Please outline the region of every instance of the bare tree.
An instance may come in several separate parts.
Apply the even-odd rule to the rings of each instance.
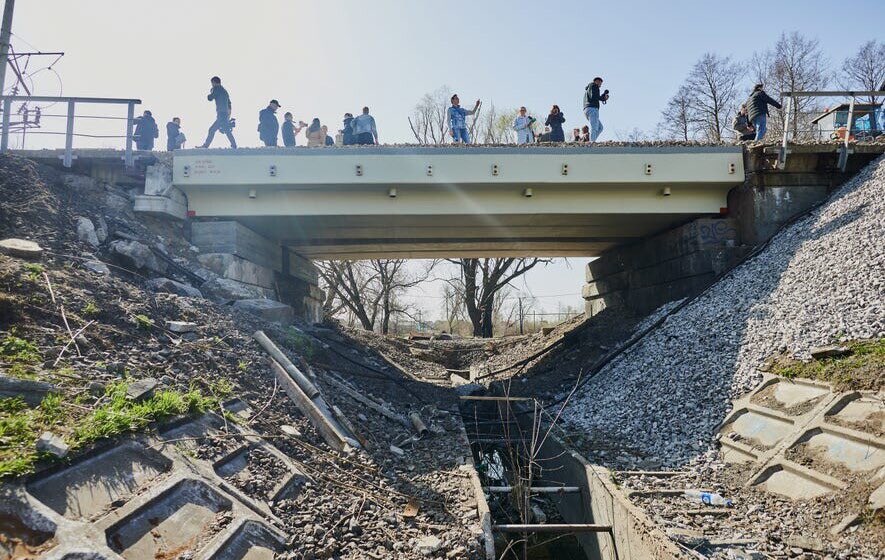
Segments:
[[[818,40],[807,38],[795,31],[789,34],[782,33],[773,49],[754,54],[750,64],[755,80],[759,83],[764,83],[769,94],[776,98],[784,91],[812,91],[825,89],[829,81],[828,63],[822,53]],[[821,105],[817,98],[795,98],[791,124],[793,135],[799,139],[809,135],[811,128],[810,122],[819,112]],[[785,129],[786,108],[775,110],[773,119],[769,120],[769,130],[778,135]]]
[[[483,143],[490,144],[504,144],[516,142],[516,132],[513,128],[513,122],[519,112],[517,108],[501,111],[497,109],[493,103],[490,103],[488,110],[486,110],[481,118],[477,120],[477,125],[475,129],[476,139]]]
[[[449,261],[460,266],[460,279],[464,288],[464,301],[467,314],[472,324],[474,336],[489,338],[493,336],[493,325],[496,297],[512,280],[526,273],[537,265],[550,263],[551,259],[531,258],[488,258],[484,259],[459,259]]]
[[[443,85],[433,92],[425,94],[415,107],[412,115],[409,119],[410,126],[417,143],[431,145],[444,143],[448,137],[449,130],[447,114],[447,110],[452,92],[448,86]]]
[[[360,323],[365,330],[374,331],[377,326],[382,334],[389,334],[391,317],[399,313],[408,314],[408,309],[398,302],[398,296],[424,279],[426,274],[409,274],[405,259],[377,259],[366,261],[324,261],[316,263],[323,281],[325,289],[331,294],[332,300],[325,303],[330,311],[347,309]]]
[[[669,139],[676,139],[687,141],[693,139],[696,126],[694,119],[694,110],[691,104],[692,100],[690,92],[686,86],[682,85],[677,92],[668,102],[661,115],[661,120],[658,125],[659,134]]]
[[[705,53],[692,68],[680,91],[691,99],[688,107],[691,117],[689,121],[695,124],[699,138],[711,142],[720,142],[729,128],[730,116],[734,111],[737,98],[737,85],[742,76],[741,66],[728,57],[724,57],[711,53]]]
[[[448,332],[453,334],[459,320],[464,318],[464,314],[463,285],[459,285],[457,278],[450,282],[448,280],[443,286],[442,294],[444,319],[447,325]]]
[[[872,40],[863,44],[854,56],[846,58],[842,63],[841,72],[836,79],[841,87],[847,90],[877,91],[880,86],[885,82],[885,43]],[[869,96],[867,100],[871,103],[877,103],[877,96]]]

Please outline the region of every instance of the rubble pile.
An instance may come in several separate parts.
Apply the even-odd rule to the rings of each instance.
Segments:
[[[62,400],[51,430],[16,443],[17,449],[1,447],[3,461],[23,456],[34,462],[31,467],[14,464],[0,475],[0,492],[18,473],[43,472],[57,463],[52,455],[74,461],[91,451],[94,444],[80,445],[75,428],[110,399],[108,391],[123,384],[123,399],[134,404],[156,403],[155,396],[215,397],[218,417],[271,442],[305,475],[304,483],[268,502],[285,467],[279,459],[259,449],[244,455],[245,467],[224,480],[257,502],[267,502],[277,520],[275,528],[290,538],[282,558],[423,558],[429,556],[473,559],[481,548],[481,533],[472,486],[462,467],[470,453],[450,390],[416,383],[357,340],[340,334],[336,326],[308,325],[296,319],[288,326],[266,322],[245,310],[204,298],[199,285],[211,276],[198,263],[199,252],[185,240],[179,223],[133,215],[132,200],[137,191],[38,165],[21,158],[0,156],[0,239],[21,239],[38,248],[21,253],[17,242],[0,254],[0,397],[4,404],[37,386],[44,399],[0,409],[0,422],[24,410],[50,410],[47,399],[58,393]],[[251,336],[260,328],[302,369],[309,371],[329,402],[350,421],[363,449],[346,453],[332,450],[274,379],[265,354]],[[326,382],[324,376],[332,375],[402,415],[418,413],[431,432],[423,438],[377,414]],[[192,456],[212,462],[249,444],[250,439],[233,433],[226,436],[197,436]],[[230,398],[246,404],[249,414],[241,415],[226,408]],[[163,424],[133,425],[132,429],[162,430]],[[100,437],[94,445],[108,445]]]

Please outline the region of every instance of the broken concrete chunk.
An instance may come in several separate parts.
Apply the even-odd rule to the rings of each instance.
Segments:
[[[107,265],[99,261],[87,261],[83,263],[83,267],[97,274],[107,275],[110,274],[110,270]]]
[[[391,444],[390,447],[390,451],[396,455],[402,458],[405,454],[404,450],[398,447]]]
[[[437,552],[442,547],[442,542],[440,538],[433,535],[418,538],[415,546],[418,552],[426,556],[430,556]]]
[[[869,502],[870,508],[876,511],[885,508],[885,484],[881,484],[878,489],[871,493],[869,498]]]
[[[57,387],[51,384],[37,381],[22,379],[0,375],[0,398],[7,398],[20,397],[29,405],[38,405],[48,393],[57,391]]]
[[[288,324],[292,322],[294,318],[294,309],[290,306],[273,300],[263,299],[245,299],[237,301],[233,304],[234,308],[256,315],[267,321],[283,324]]]
[[[202,291],[208,296],[218,301],[225,302],[253,299],[260,299],[265,295],[264,291],[260,288],[225,278],[214,278],[204,283],[201,287]]]
[[[94,224],[89,218],[81,216],[77,218],[76,232],[79,240],[88,244],[95,248],[98,248],[100,244]]]
[[[42,254],[43,250],[36,242],[14,238],[9,238],[0,241],[0,252],[10,256],[31,259],[38,259]]]
[[[826,346],[811,348],[810,353],[813,359],[818,360],[835,357],[845,356],[851,353],[851,350],[847,347],[835,345],[830,345]]]
[[[151,249],[146,245],[138,241],[132,240],[118,239],[110,243],[110,252],[115,255],[129,268],[150,270],[159,273],[165,272],[166,268],[166,263],[157,258]]]
[[[170,293],[186,297],[203,298],[201,291],[189,285],[166,278],[156,278],[146,281],[146,287],[154,292]]]
[[[59,458],[65,457],[68,453],[69,447],[60,436],[59,436],[47,431],[42,434],[36,443],[36,449],[41,452],[49,453]]]
[[[182,333],[195,332],[197,325],[191,322],[175,321],[166,321],[165,325],[166,329],[172,332],[177,333]]]
[[[285,434],[294,437],[299,437],[303,434],[295,427],[290,425],[281,425],[280,430]]]
[[[145,400],[151,397],[158,384],[157,379],[150,377],[133,382],[127,386],[127,399],[137,402]]]

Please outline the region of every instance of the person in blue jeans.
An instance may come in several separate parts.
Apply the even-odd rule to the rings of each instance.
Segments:
[[[755,141],[759,141],[764,138],[767,128],[768,104],[780,109],[782,105],[774,100],[764,91],[762,83],[758,83],[754,87],[753,91],[746,102],[748,117],[755,129]]]
[[[450,132],[454,143],[462,143],[469,144],[471,143],[465,117],[475,114],[481,104],[479,99],[472,110],[467,110],[461,107],[459,98],[456,94],[451,97],[451,105],[448,109],[448,116]]]
[[[584,112],[590,124],[590,142],[595,143],[604,129],[599,117],[600,103],[605,104],[608,99],[608,89],[600,94],[600,88],[603,82],[602,77],[595,77],[585,90],[584,99]]]

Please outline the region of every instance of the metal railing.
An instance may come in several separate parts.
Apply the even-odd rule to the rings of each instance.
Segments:
[[[838,166],[842,172],[846,169],[848,156],[851,152],[850,143],[861,139],[874,139],[885,134],[885,126],[881,126],[883,115],[883,108],[881,103],[860,104],[864,107],[865,126],[859,125],[855,109],[858,105],[858,97],[885,98],[885,91],[786,91],[781,93],[785,101],[785,116],[782,143],[778,157],[778,169],[785,169],[787,156],[790,152],[789,145],[799,135],[800,109],[800,98],[834,98],[849,99],[846,108],[841,109],[844,102],[834,108],[821,109],[816,107],[809,116],[814,116],[808,122],[815,125],[807,129],[801,129],[802,133],[811,139],[822,140],[839,140],[841,144],[839,151]]]
[[[42,119],[56,117],[65,119],[65,132],[58,132],[31,130],[30,134],[45,134],[64,135],[65,146],[62,158],[64,167],[71,167],[73,162],[74,137],[99,138],[125,138],[125,150],[123,159],[127,167],[132,167],[134,163],[133,147],[134,107],[142,101],[138,99],[75,97],[24,96],[14,95],[12,96],[0,96],[2,103],[2,128],[0,128],[0,152],[4,153],[8,150],[10,131],[12,127],[11,119],[13,102],[30,103],[58,103],[65,104],[67,108],[65,114],[38,113]],[[78,119],[125,120],[125,134],[116,135],[75,134],[75,121]],[[125,105],[127,109],[126,117],[94,115],[76,115],[77,105]],[[26,128],[28,123],[17,123]]]

